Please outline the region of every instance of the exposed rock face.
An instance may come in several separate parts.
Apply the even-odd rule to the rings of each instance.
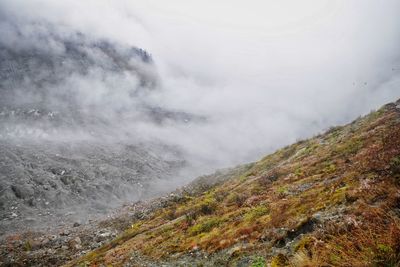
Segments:
[[[160,146],[140,144],[135,146],[123,144],[69,143],[13,143],[0,141],[0,179],[1,187],[0,204],[1,208],[0,215],[1,224],[0,233],[4,234],[8,231],[26,226],[40,226],[44,221],[56,224],[83,221],[92,215],[104,214],[107,210],[121,204],[125,201],[134,201],[163,190],[155,187],[160,180],[171,178],[185,164],[178,155],[163,156]]]
[[[138,139],[135,127],[138,122],[159,125],[166,120],[186,123],[196,117],[183,112],[173,111],[154,106],[147,101],[147,93],[159,89],[157,73],[151,54],[139,48],[118,45],[105,40],[92,40],[76,32],[67,36],[54,35],[50,29],[41,38],[42,47],[25,39],[20,43],[13,44],[0,42],[0,208],[0,235],[20,228],[55,225],[86,220],[93,215],[102,214],[125,201],[134,201],[167,189],[157,186],[157,181],[165,181],[176,176],[185,163],[179,149],[155,141]],[[19,32],[16,26],[12,31]]]
[[[0,42],[0,122],[3,127],[0,135],[16,135],[20,136],[27,132],[41,136],[53,135],[56,129],[87,131],[91,136],[93,131],[104,134],[104,128],[118,121],[120,126],[124,121],[130,124],[134,121],[161,123],[165,120],[173,120],[185,123],[196,117],[179,111],[174,111],[155,106],[148,101],[148,95],[151,91],[159,90],[159,80],[156,68],[149,53],[142,49],[120,45],[104,40],[90,40],[81,34],[72,34],[72,36],[62,37],[47,35],[43,37],[45,43],[53,43],[52,47],[43,48],[25,44],[18,46],[14,46]]]

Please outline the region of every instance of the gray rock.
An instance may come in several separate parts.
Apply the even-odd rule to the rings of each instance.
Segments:
[[[80,245],[82,243],[80,238],[78,237],[77,236],[74,240],[76,243]]]
[[[11,188],[17,198],[24,199],[26,199],[34,195],[34,191],[33,188],[29,185],[22,185],[16,184],[18,185],[12,185]]]

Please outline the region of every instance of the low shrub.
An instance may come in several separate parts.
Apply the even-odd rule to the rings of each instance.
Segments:
[[[201,222],[193,226],[189,229],[189,233],[192,235],[196,235],[207,232],[211,231],[212,229],[220,224],[220,220],[217,218],[211,218],[207,220],[206,220],[203,222]]]

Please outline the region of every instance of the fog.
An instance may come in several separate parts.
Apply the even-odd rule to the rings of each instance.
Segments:
[[[91,118],[86,129],[74,127],[57,131],[56,138],[62,140],[70,138],[108,138],[108,141],[128,139],[154,141],[178,147],[192,167],[190,176],[241,163],[255,160],[275,149],[299,139],[310,137],[333,125],[346,123],[384,104],[400,97],[400,2],[396,0],[378,1],[278,1],[179,1],[93,0],[89,1],[3,0],[0,4],[0,43],[17,51],[29,47],[56,54],[64,54],[65,48],[59,39],[76,40],[82,33],[87,41],[105,39],[125,49],[132,46],[144,49],[152,55],[153,67],[133,61],[137,71],[157,82],[144,92],[139,77],[128,72],[114,73],[108,68],[91,68],[86,75],[70,74],[63,83],[51,89],[51,97],[47,98],[44,105],[61,107],[60,97],[70,94],[74,95],[79,109]],[[162,123],[150,122],[142,107],[157,107],[200,119],[183,120],[167,120]],[[87,48],[92,60],[103,66],[109,65],[96,50],[88,44]],[[19,95],[19,103],[35,102],[35,91],[30,95]],[[52,131],[41,134],[35,134],[34,138],[52,138]],[[85,130],[106,133],[86,136]],[[132,87],[136,93],[132,96]]]

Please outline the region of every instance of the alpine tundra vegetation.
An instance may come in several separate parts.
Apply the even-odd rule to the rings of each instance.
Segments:
[[[364,117],[360,118],[345,126],[333,127],[325,133],[283,148],[257,162],[218,172],[214,175],[201,177],[188,186],[170,195],[161,208],[149,212],[142,218],[131,221],[131,225],[114,240],[65,265],[68,266],[254,266],[341,266],[398,266],[400,262],[400,101],[386,105]]]
[[[400,0],[313,0],[291,1],[257,0],[247,1],[145,0],[0,0],[0,267],[108,267],[112,266],[135,267],[282,267],[396,267],[400,264]]]

